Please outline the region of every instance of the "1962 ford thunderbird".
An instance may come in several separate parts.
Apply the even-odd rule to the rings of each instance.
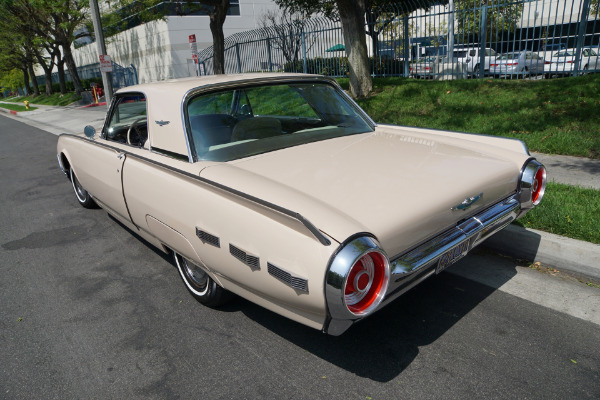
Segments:
[[[370,315],[428,277],[438,273],[468,253],[475,246],[538,204],[544,195],[546,176],[544,166],[531,157],[525,145],[518,140],[399,126],[378,125],[345,94],[334,80],[320,76],[292,74],[252,74],[232,76],[214,76],[138,85],[122,89],[116,93],[101,132],[86,126],[85,135],[60,135],[57,148],[60,167],[70,179],[78,202],[86,208],[98,205],[162,251],[172,252],[185,285],[202,304],[218,306],[234,293],[282,315],[332,335],[340,335],[354,323]]]

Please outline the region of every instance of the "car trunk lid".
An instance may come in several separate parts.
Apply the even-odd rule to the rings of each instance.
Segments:
[[[378,128],[376,132],[342,137],[298,146],[206,168],[201,176],[301,214],[322,231],[340,242],[359,232],[369,232],[376,236],[390,256],[396,255],[479,211],[515,191],[523,156],[501,157],[511,152],[495,146],[485,146],[466,140],[423,135],[415,132]]]

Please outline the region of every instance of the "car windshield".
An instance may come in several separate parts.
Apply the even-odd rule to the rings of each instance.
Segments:
[[[191,98],[187,103],[187,124],[195,160],[229,161],[312,142],[343,136],[373,131],[373,128],[359,109],[345,98],[333,85],[326,83],[287,83],[245,87],[201,94]]]
[[[506,53],[508,54],[503,54],[498,57],[498,60],[509,60],[518,59],[519,57],[519,53]]]
[[[575,51],[571,51],[566,50],[562,51],[561,51],[555,54],[554,57],[574,57],[575,55]]]

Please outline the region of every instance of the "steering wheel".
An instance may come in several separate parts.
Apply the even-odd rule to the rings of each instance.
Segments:
[[[144,143],[147,138],[147,135],[144,135],[140,130],[137,125],[141,122],[145,122],[147,118],[140,118],[132,123],[127,132],[127,143],[131,145],[142,147]],[[133,136],[132,134],[133,131]]]

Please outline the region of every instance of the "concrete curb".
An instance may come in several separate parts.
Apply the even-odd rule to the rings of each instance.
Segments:
[[[0,112],[6,113],[7,114],[18,115],[18,112],[1,107],[0,108]]]
[[[534,261],[538,261],[544,265],[563,271],[600,280],[600,245],[578,240],[572,239],[541,231],[529,229],[514,225],[510,225],[485,241],[483,245],[497,252],[516,258]]]

